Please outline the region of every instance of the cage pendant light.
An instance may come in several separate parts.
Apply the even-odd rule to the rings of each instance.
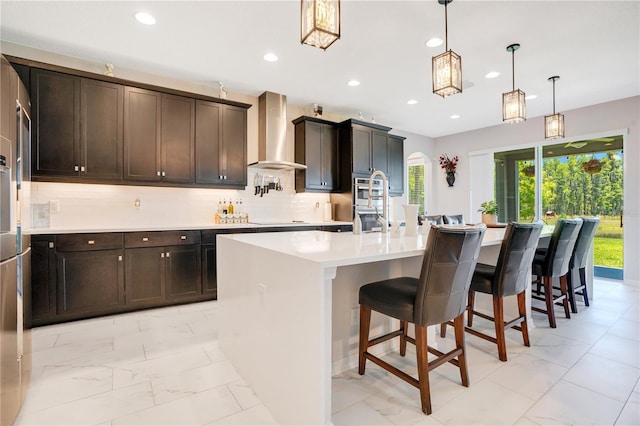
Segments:
[[[556,113],[555,108],[555,84],[556,80],[559,80],[560,76],[554,76],[547,79],[553,83],[553,114],[545,116],[545,139],[552,139],[563,138],[565,135],[564,118],[564,114]]]
[[[301,43],[320,48],[324,50],[340,38],[340,0],[301,0]]]
[[[516,43],[508,46],[506,50],[512,54],[512,91],[503,93],[502,98],[502,109],[503,121],[509,123],[517,123],[526,120],[526,112],[525,93],[519,89],[515,89],[515,79],[514,52],[520,48],[520,45]]]
[[[433,93],[443,97],[445,97],[462,92],[462,61],[460,56],[448,48],[447,8],[447,4],[454,0],[438,0],[439,3],[444,5],[445,9],[445,52],[439,55],[432,57],[432,73]]]

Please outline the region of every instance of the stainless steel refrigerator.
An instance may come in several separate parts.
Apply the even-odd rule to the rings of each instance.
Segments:
[[[30,104],[27,92],[13,68],[3,56],[0,73],[1,84],[0,92],[0,285],[0,424],[11,424],[15,419],[27,390],[31,370],[29,320],[25,313],[25,301],[30,289],[30,257],[31,253],[29,232],[30,224],[30,204],[29,159],[31,131]]]

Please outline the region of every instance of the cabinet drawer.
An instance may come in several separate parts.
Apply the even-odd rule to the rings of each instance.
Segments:
[[[226,229],[215,229],[202,230],[202,244],[216,244],[216,236],[219,234],[225,234],[248,233],[256,233],[258,229],[254,228],[230,228]]]
[[[88,233],[86,234],[62,234],[56,236],[56,250],[60,252],[71,251],[86,251],[112,249],[118,249],[123,247],[123,233]]]
[[[172,245],[177,245],[200,244],[200,231],[151,231],[149,232],[138,232],[126,233],[124,239],[126,248],[148,247],[152,247]]]

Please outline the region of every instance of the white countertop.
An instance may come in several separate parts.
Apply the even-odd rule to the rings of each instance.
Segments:
[[[71,228],[55,228],[51,227],[45,228],[32,228],[27,232],[31,235],[68,234],[66,233],[97,233],[120,232],[166,231],[177,230],[203,230],[212,229],[216,230],[223,229],[262,228],[297,226],[301,227],[322,226],[328,226],[351,225],[351,222],[332,221],[328,222],[307,222],[265,221],[263,222],[252,222],[241,224],[208,224],[200,225],[170,226],[128,227],[115,227]]]
[[[356,235],[350,232],[334,233],[318,231],[247,234],[239,234],[221,235],[217,238],[228,238],[255,246],[319,263],[324,267],[351,265],[384,260],[388,260],[423,255],[427,235],[420,235],[413,237],[404,236],[402,229],[400,235],[376,232]],[[501,245],[504,236],[505,228],[490,228],[485,231],[482,246]]]

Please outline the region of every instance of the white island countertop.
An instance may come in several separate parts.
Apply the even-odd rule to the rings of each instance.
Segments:
[[[319,231],[217,235],[218,296],[220,325],[219,334],[220,347],[274,417],[279,424],[331,424],[331,376],[352,367],[357,359],[357,327],[353,319],[354,310],[358,310],[358,288],[365,283],[400,276],[419,276],[427,235],[405,236],[402,229],[398,235],[393,233],[367,233],[355,236],[352,232],[332,233]],[[504,235],[505,228],[486,229],[482,245],[493,252],[498,251]],[[372,320],[372,327],[384,330],[390,326],[390,322],[380,318]]]

